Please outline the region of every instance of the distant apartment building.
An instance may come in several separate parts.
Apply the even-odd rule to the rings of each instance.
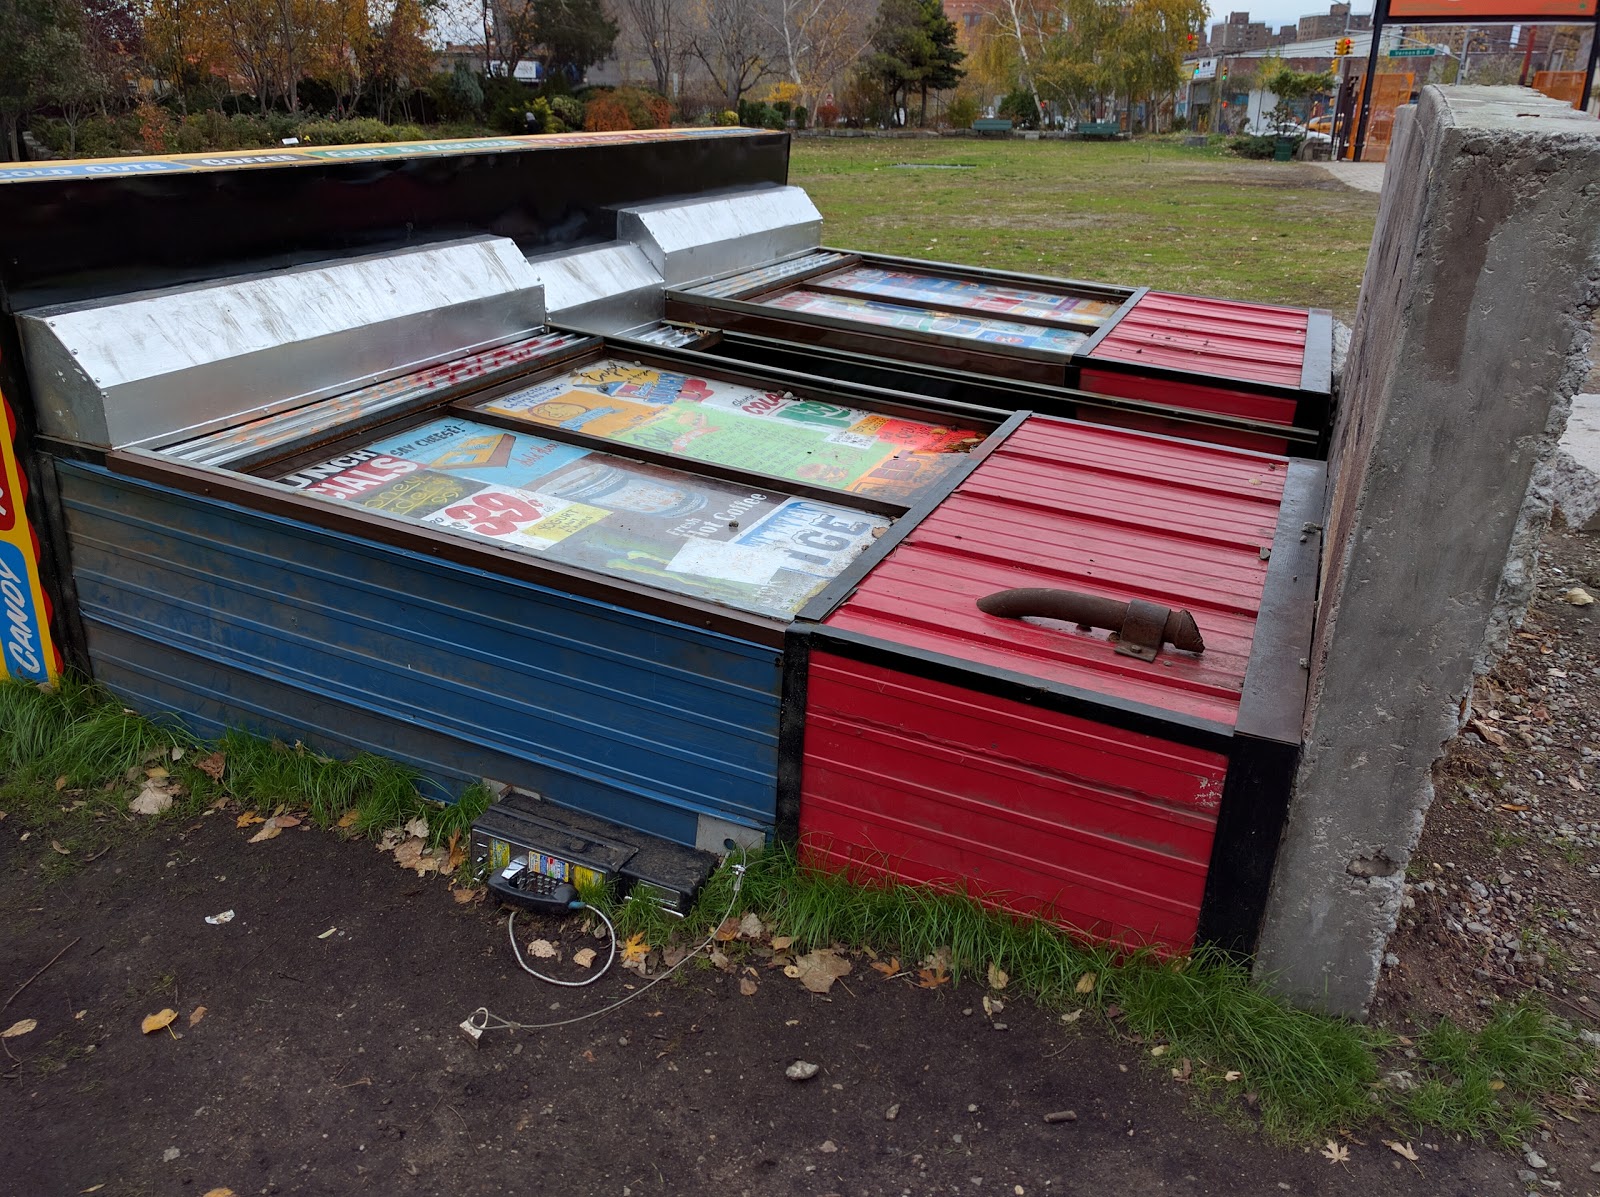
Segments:
[[[969,51],[973,48],[978,29],[995,11],[997,0],[945,0],[944,9],[946,16],[956,25],[958,45],[963,49]]]
[[[1266,22],[1251,22],[1249,12],[1235,12],[1229,14],[1227,19],[1212,26],[1208,48],[1213,55],[1220,55],[1267,48],[1274,43],[1274,34]]]

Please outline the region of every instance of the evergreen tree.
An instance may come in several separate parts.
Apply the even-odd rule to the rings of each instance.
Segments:
[[[872,52],[861,69],[863,77],[883,88],[891,108],[903,107],[913,88],[921,94],[921,118],[925,123],[927,92],[954,87],[964,75],[959,65],[965,55],[955,47],[956,28],[944,13],[942,0],[883,0],[868,39]]]

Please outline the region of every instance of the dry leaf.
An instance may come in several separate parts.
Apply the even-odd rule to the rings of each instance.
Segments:
[[[457,904],[467,904],[475,901],[483,896],[486,891],[480,887],[467,887],[452,890],[452,896]]]
[[[78,1191],[82,1194],[91,1194],[99,1191],[105,1188],[105,1184],[103,1182]]]
[[[1224,1073],[1224,1080],[1227,1082],[1237,1082],[1241,1077],[1241,1072],[1237,1070],[1230,1070]]]
[[[1329,1139],[1321,1154],[1332,1163],[1347,1163],[1349,1159],[1349,1149]]]
[[[1476,733],[1487,742],[1495,747],[1504,749],[1507,745],[1507,741],[1504,735],[1480,719],[1475,718],[1468,721],[1467,727]]]
[[[991,961],[988,966],[987,973],[988,986],[996,990],[1004,990],[1009,982],[1009,975],[998,966],[996,962]]]
[[[300,817],[290,814],[279,814],[274,817],[273,822],[281,828],[297,826],[301,824],[302,820]]]
[[[721,942],[729,942],[738,937],[740,924],[738,920],[730,916],[721,923],[714,933],[714,938]]]
[[[185,749],[179,746],[175,746],[169,751],[170,759],[175,762],[181,760],[185,754]]]
[[[343,829],[348,828],[354,825],[359,817],[359,811],[355,808],[350,808],[342,814],[336,824],[337,827]]]
[[[31,1032],[37,1028],[37,1020],[29,1018],[17,1021],[0,1034],[0,1039],[7,1039],[16,1038]]]
[[[753,913],[747,912],[740,920],[738,926],[738,934],[741,939],[758,940],[764,936],[765,930],[759,918]]]
[[[871,964],[871,968],[881,973],[885,979],[891,978],[900,972],[900,962],[897,956],[888,961],[875,961]]]
[[[743,996],[752,996],[758,991],[758,982],[751,978],[747,977],[741,979],[739,985],[740,991]]]
[[[1573,587],[1564,592],[1561,597],[1564,602],[1580,607],[1586,607],[1593,604],[1596,600],[1583,587]]]
[[[146,777],[153,780],[161,780],[170,776],[168,770],[163,767],[155,766],[145,770]]]
[[[1087,994],[1092,992],[1095,988],[1097,979],[1097,975],[1092,972],[1087,972],[1081,976],[1075,986],[1075,992],[1079,994]]]
[[[1488,1088],[1492,1091],[1499,1091],[1505,1089],[1505,1082],[1499,1078],[1491,1080],[1488,1084]]]
[[[713,966],[724,972],[732,971],[733,967],[731,959],[719,948],[713,948],[709,954],[709,959]],[[680,959],[683,957],[679,954],[682,949],[668,949],[668,953]],[[669,966],[676,963],[676,960],[668,960]]]
[[[419,815],[405,824],[404,829],[408,835],[423,839],[427,839],[429,828],[426,815]]]
[[[221,781],[226,765],[226,758],[224,753],[218,751],[198,759],[194,763],[195,767],[216,781]]]
[[[233,1189],[225,1187],[218,1187],[207,1191],[202,1197],[237,1197]]]
[[[281,834],[282,828],[278,821],[278,817],[274,816],[265,821],[262,826],[247,842],[251,844],[261,842],[275,838]]]
[[[141,1027],[144,1034],[149,1034],[167,1028],[178,1016],[176,1011],[170,1008],[166,1008],[159,1012],[148,1016],[142,1021]]]
[[[835,980],[851,971],[851,962],[829,949],[818,949],[796,959],[795,963],[785,968],[785,975],[794,979],[798,979],[807,990],[814,993],[825,994],[829,992]]]
[[[777,936],[772,939],[771,946],[774,951],[781,951],[789,947],[793,942],[793,938],[788,936]]]
[[[642,932],[636,932],[628,938],[622,946],[621,957],[624,965],[636,965],[642,963],[651,949],[651,945],[644,940]]]
[[[406,869],[418,869],[425,850],[425,843],[422,839],[413,837],[399,844],[394,850],[394,855],[396,862]]]
[[[447,849],[446,871],[453,873],[466,861],[466,849],[460,845],[460,830],[456,829],[450,834]]]
[[[61,855],[70,855],[70,851],[64,847],[56,840],[52,840],[49,845],[53,851]]]
[[[981,1000],[986,1016],[992,1017],[1002,1012],[1004,1008],[1004,1003],[1001,999],[992,997],[985,994]]]
[[[1383,1144],[1408,1161],[1415,1162],[1420,1158],[1409,1143],[1402,1144],[1396,1141],[1388,1140],[1382,1140]]]
[[[594,949],[585,947],[575,952],[572,959],[574,964],[586,969],[592,966],[597,954]]]
[[[1071,1024],[1076,1022],[1081,1018],[1083,1011],[1080,1009],[1061,1014],[1060,1021],[1065,1024]]]
[[[931,970],[937,973],[950,971],[952,964],[952,950],[948,947],[941,947],[934,952],[923,958],[919,963],[919,967]]]
[[[549,941],[544,939],[537,939],[529,943],[528,950],[533,957],[540,959],[559,959],[560,953],[558,948]]]
[[[263,816],[253,811],[245,811],[236,818],[236,827],[243,828],[251,825],[263,823],[265,821]]]
[[[933,989],[948,982],[950,978],[948,971],[943,969],[924,968],[919,971],[919,987],[927,989]]]
[[[1151,1055],[1155,1057],[1163,1056],[1169,1049],[1169,1045],[1157,1045],[1151,1049]]]
[[[151,816],[160,814],[171,808],[173,801],[172,795],[166,788],[156,781],[147,781],[138,796],[129,803],[129,810],[134,813]]]
[[[317,936],[318,940],[326,940],[332,937],[337,931],[337,926],[332,926]]]
[[[68,783],[68,778],[65,774],[56,778],[54,785],[56,792],[62,791]]]
[[[204,1017],[207,1012],[207,1008],[203,1005],[198,1005],[194,1010],[189,1017],[188,1023],[191,1027],[195,1026]]]

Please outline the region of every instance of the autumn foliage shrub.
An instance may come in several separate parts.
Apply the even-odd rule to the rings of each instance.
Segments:
[[[600,93],[590,97],[585,106],[584,130],[591,132],[628,130],[634,128],[627,106],[613,93]]]

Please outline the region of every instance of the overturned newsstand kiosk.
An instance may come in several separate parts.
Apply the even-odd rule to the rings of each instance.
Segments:
[[[2,534],[8,615],[36,652],[6,654],[9,674],[41,680],[63,664],[92,675],[134,707],[175,713],[202,733],[239,725],[341,754],[372,750],[412,764],[444,790],[487,777],[515,787],[485,852],[540,848],[558,869],[585,865],[686,903],[715,851],[799,833],[810,859],[860,872],[950,884],[1104,938],[1181,948],[1201,939],[1251,946],[1299,746],[1323,478],[1310,428],[1302,460],[1231,447],[1255,418],[1194,401],[1194,388],[1238,389],[1156,368],[1108,395],[1080,388],[1086,372],[1009,375],[993,361],[953,395],[935,354],[874,358],[869,344],[848,351],[877,374],[713,352],[726,335],[712,324],[665,320],[677,289],[823,253],[815,207],[787,181],[787,137],[749,130],[683,130],[0,167],[0,379],[11,413]],[[1149,294],[1130,289],[1108,316],[1126,320]],[[1143,421],[1183,430],[1180,438],[1109,426]]]

